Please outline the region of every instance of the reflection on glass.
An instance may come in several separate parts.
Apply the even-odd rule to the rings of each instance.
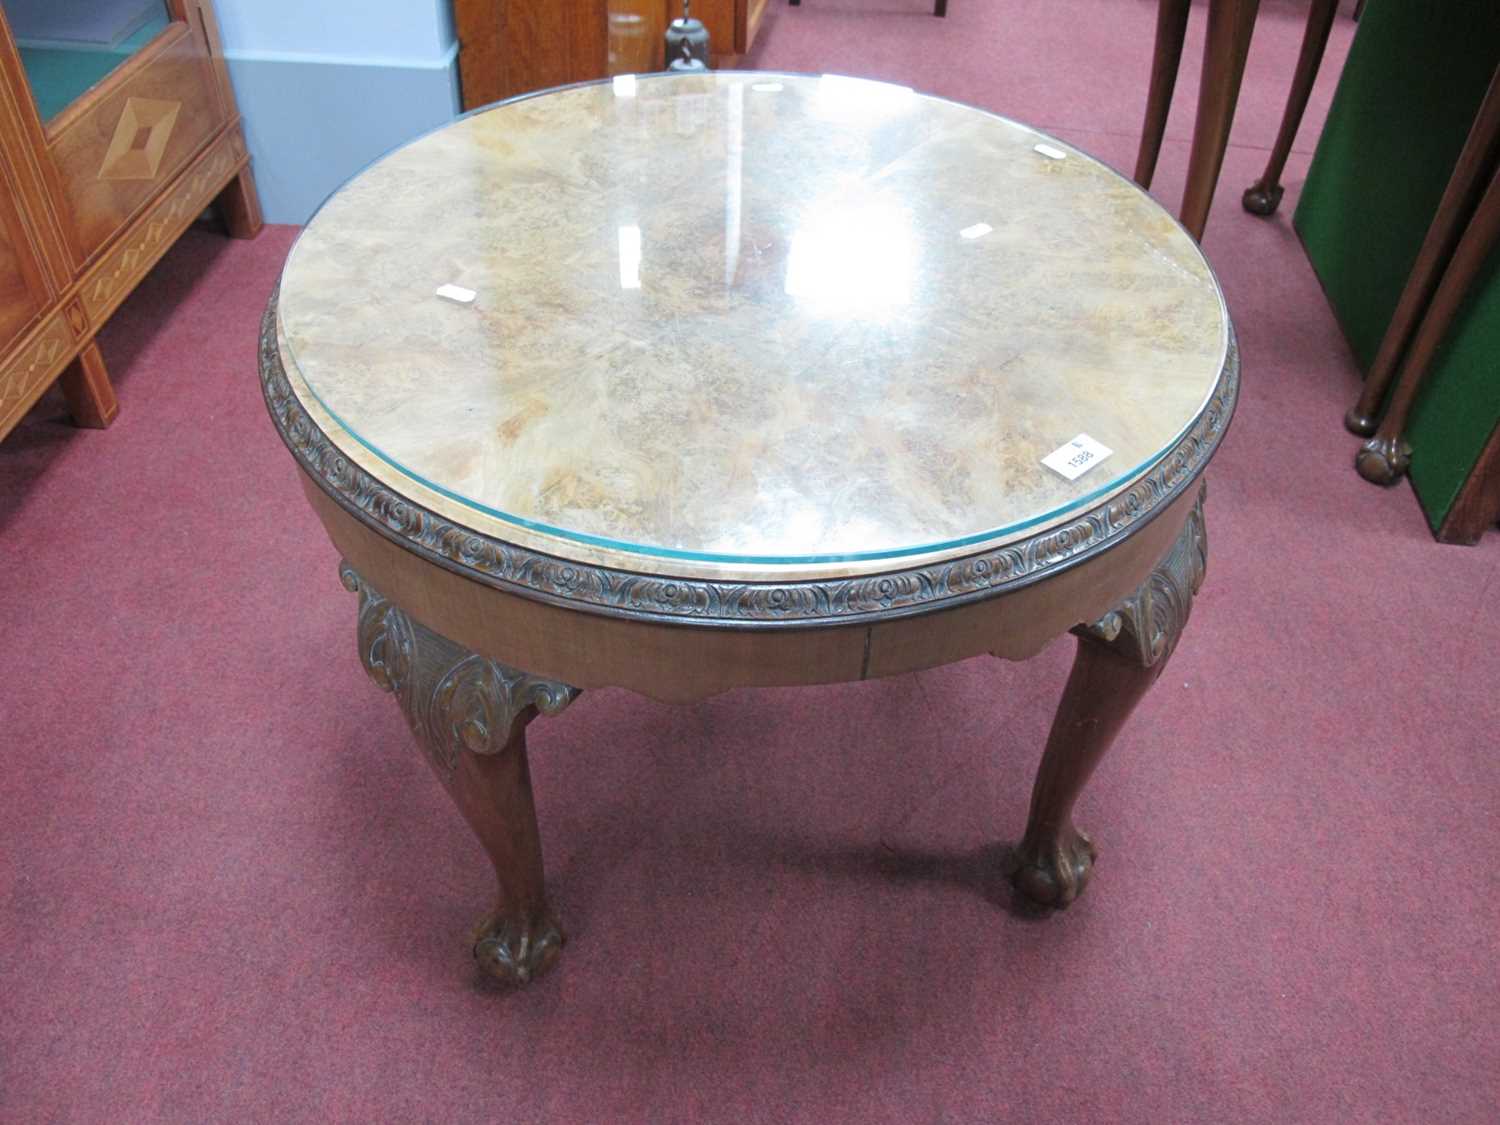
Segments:
[[[731,288],[737,275],[742,234],[744,127],[744,86],[739,84],[730,88],[725,109],[726,146],[725,203],[725,259],[724,284],[726,288]]]
[[[642,249],[641,230],[637,224],[618,227],[619,264],[620,285],[622,289],[641,289],[640,272]]]
[[[893,85],[872,80],[825,74],[818,79],[816,93],[810,104],[811,117],[849,124],[869,124],[910,112],[916,105],[915,93],[911,88]]]
[[[53,118],[163,30],[171,19],[164,0],[0,0],[43,121]]]
[[[785,293],[801,300],[809,313],[821,316],[872,317],[911,302],[917,261],[917,248],[910,213],[893,199],[878,195],[859,198],[852,192],[836,192],[813,206],[792,236],[788,255]]]

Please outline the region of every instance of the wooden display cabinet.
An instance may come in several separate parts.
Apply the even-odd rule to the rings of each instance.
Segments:
[[[6,434],[59,376],[76,423],[106,427],[118,409],[94,335],[145,274],[197,216],[215,202],[231,236],[252,238],[262,226],[256,190],[209,0],[101,0],[81,7],[44,0],[0,0],[0,438]]]

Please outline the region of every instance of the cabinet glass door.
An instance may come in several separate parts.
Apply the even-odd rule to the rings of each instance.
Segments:
[[[42,121],[49,121],[163,30],[171,19],[166,0],[0,0],[0,5],[15,41]]]

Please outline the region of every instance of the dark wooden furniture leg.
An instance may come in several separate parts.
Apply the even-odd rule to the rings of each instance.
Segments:
[[[1355,465],[1362,478],[1381,485],[1392,485],[1405,473],[1410,463],[1410,449],[1404,438],[1406,419],[1438,348],[1466,298],[1476,275],[1485,267],[1490,252],[1500,240],[1500,166],[1494,168],[1489,184],[1458,244],[1414,336],[1391,399],[1378,429],[1356,454]]]
[[[1320,65],[1338,8],[1338,0],[1312,0],[1306,29],[1283,117],[1265,170],[1260,179],[1244,191],[1242,203],[1246,210],[1257,215],[1268,216],[1274,213],[1284,194],[1280,179],[1294,142]]]
[[[1358,399],[1345,416],[1345,428],[1358,435],[1367,437],[1375,432],[1387,391],[1410,341],[1433,296],[1495,167],[1500,163],[1500,68],[1496,71],[1466,139],[1368,373]]]
[[[1500,425],[1496,426],[1437,532],[1438,540],[1445,543],[1467,545],[1477,543],[1485,531],[1500,522]]]
[[[1190,6],[1190,0],[1159,0],[1153,58],[1149,84],[1146,113],[1134,175],[1136,182],[1146,189],[1150,187],[1159,156],[1177,76]]]
[[[248,165],[220,192],[216,199],[219,212],[230,237],[241,239],[253,239],[260,231],[263,224],[256,187],[252,171]]]
[[[1211,0],[1208,15],[1207,39],[1195,126],[1180,219],[1186,230],[1201,242],[1227,145],[1257,11],[1259,0]]]
[[[60,383],[75,425],[91,428],[106,428],[118,413],[118,404],[97,344],[91,341],[62,373]]]
[[[360,594],[358,637],[361,660],[374,683],[397,696],[408,722],[431,765],[489,856],[500,890],[496,907],[478,922],[472,934],[472,952],[481,970],[508,983],[524,984],[553,965],[564,941],[563,933],[547,901],[525,742],[525,726],[539,713],[556,714],[577,696],[577,689],[526,674],[476,654],[435,633],[395,607],[345,563],[339,569],[345,587]]]
[[[1135,594],[1097,623],[1074,630],[1079,639],[1074,663],[1037,773],[1025,835],[1013,858],[1012,879],[1019,893],[1037,904],[1064,908],[1084,890],[1097,854],[1093,843],[1073,825],[1072,809],[1088,778],[1139,701],[1164,668],[1189,617],[1193,597],[1201,584],[1206,569],[1207,543],[1201,496],[1173,547]]]

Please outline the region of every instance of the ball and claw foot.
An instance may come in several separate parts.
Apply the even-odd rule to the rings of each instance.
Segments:
[[[1242,205],[1246,211],[1261,216],[1270,216],[1275,212],[1284,194],[1283,186],[1275,183],[1267,184],[1263,178],[1247,188],[1242,196]]]
[[[1359,474],[1368,481],[1385,486],[1393,485],[1405,474],[1410,464],[1410,448],[1402,438],[1382,438],[1378,436],[1368,440],[1356,455],[1355,466]]]
[[[548,914],[537,926],[528,925],[523,921],[491,914],[480,921],[473,930],[473,955],[478,966],[484,973],[506,984],[522,986],[551,969],[558,959],[565,938],[556,920]]]
[[[1347,431],[1358,436],[1367,437],[1373,435],[1378,427],[1378,420],[1375,416],[1361,412],[1357,405],[1350,408],[1343,419]]]
[[[1026,899],[1037,905],[1059,909],[1066,907],[1083,892],[1089,879],[1098,851],[1085,834],[1071,826],[1056,837],[1039,841],[1023,840],[1012,857],[1011,879],[1017,891]]]

